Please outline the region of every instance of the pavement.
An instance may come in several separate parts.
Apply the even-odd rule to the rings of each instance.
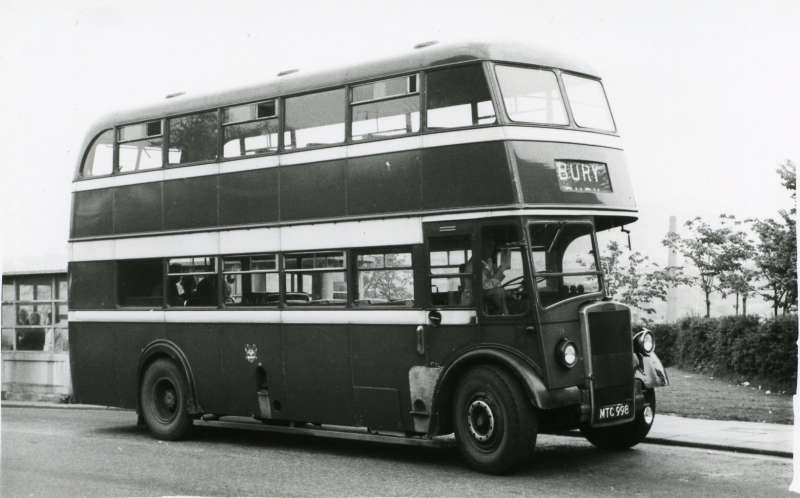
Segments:
[[[689,447],[736,452],[768,455],[787,458],[792,458],[793,425],[689,418],[671,415],[658,414],[645,442],[652,444]],[[71,404],[28,401],[19,401],[3,400],[0,408],[13,407],[43,408],[77,410],[121,410],[117,408],[94,405]]]

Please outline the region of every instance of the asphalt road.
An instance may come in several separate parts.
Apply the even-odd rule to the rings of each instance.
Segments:
[[[18,408],[2,408],[2,463],[0,478],[0,494],[4,498],[38,496],[152,496],[175,495],[226,496],[346,496],[489,496],[493,495],[596,496],[786,496],[791,476],[791,461],[787,459],[645,444],[623,453],[602,453],[580,438],[540,436],[536,458],[513,476],[493,477],[474,472],[463,466],[455,449],[407,447],[380,443],[347,441],[231,428],[199,427],[191,441],[165,443],[151,439],[145,430],[135,427],[136,415],[126,411]]]

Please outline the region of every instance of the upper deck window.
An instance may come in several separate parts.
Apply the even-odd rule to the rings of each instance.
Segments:
[[[169,119],[169,146],[168,163],[172,165],[214,160],[218,157],[217,153],[219,129],[218,124],[218,116],[216,111],[210,111]]]
[[[578,126],[608,131],[614,131],[615,127],[604,90],[600,81],[563,73],[562,77],[575,121]]]
[[[352,88],[351,98],[352,110],[352,139],[356,141],[366,139],[401,135],[420,131],[420,115],[419,111],[420,99],[418,95],[417,75],[410,75],[356,86]]]
[[[89,177],[107,175],[112,174],[113,166],[114,130],[108,130],[103,132],[95,138],[84,160],[81,170],[81,177]]]
[[[343,88],[289,98],[285,100],[285,115],[284,149],[289,150],[317,146],[343,143],[345,138],[345,91]]]
[[[497,65],[496,71],[505,107],[511,121],[530,123],[560,125],[567,125],[569,122],[555,73],[549,70]]]
[[[163,163],[162,156],[163,140],[161,119],[153,121],[120,127],[118,131],[119,152],[118,157],[118,168],[120,172],[127,172],[160,168]]]
[[[278,151],[278,141],[279,125],[276,100],[260,102],[231,107],[223,109],[223,154],[225,158],[237,157],[274,152]]]
[[[493,106],[484,73],[480,65],[470,65],[431,71],[427,77],[427,129],[439,129],[491,124],[496,122],[495,110]]]

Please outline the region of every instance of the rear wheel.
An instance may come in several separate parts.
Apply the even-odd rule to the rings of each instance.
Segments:
[[[466,374],[456,391],[453,410],[455,434],[461,454],[470,466],[479,471],[496,474],[503,474],[511,471],[531,456],[535,447],[537,432],[536,416],[532,406],[519,385],[509,374],[502,370],[486,366],[481,366],[473,369]]]
[[[183,374],[175,363],[166,359],[158,359],[148,366],[142,378],[140,389],[140,413],[151,433],[158,439],[171,440],[177,440],[186,437],[192,426],[192,420],[188,412],[187,405],[188,386]]]
[[[644,393],[645,397],[645,406],[632,422],[615,426],[600,428],[594,428],[587,426],[581,428],[582,434],[594,445],[599,448],[609,450],[622,450],[630,448],[644,440],[653,424],[656,407],[654,390],[650,389]]]

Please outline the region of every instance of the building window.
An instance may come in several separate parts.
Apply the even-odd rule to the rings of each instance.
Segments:
[[[185,257],[169,259],[168,266],[167,302],[171,307],[196,306],[217,306],[217,274],[215,257]]]
[[[229,306],[278,306],[280,294],[277,255],[273,254],[264,254],[255,256],[236,256],[223,258],[223,291],[224,305]]]
[[[5,277],[3,281],[2,294],[2,350],[60,352],[68,351],[66,275],[37,275],[33,276]]]
[[[118,172],[128,172],[153,169],[162,167],[163,163],[162,155],[163,147],[162,120],[148,122],[120,127],[118,131]]]
[[[411,251],[386,251],[376,252],[371,252],[356,255],[356,274],[355,305],[373,305],[414,306],[414,284]]]
[[[163,306],[163,261],[159,259],[151,259],[147,260],[139,260],[119,261],[117,277],[119,302],[120,306],[159,308]]]
[[[218,156],[218,147],[219,127],[217,111],[208,111],[169,119],[169,137],[168,164],[173,165],[215,160]]]
[[[285,116],[284,149],[292,150],[310,147],[343,143],[345,138],[345,91],[343,88],[289,98],[285,99]]]
[[[473,302],[472,293],[472,284],[473,266],[471,246],[471,239],[467,236],[453,236],[430,238],[430,263],[431,305],[436,306],[471,306]]]
[[[87,177],[102,176],[112,174],[113,170],[114,130],[106,130],[95,138],[84,160],[81,171],[81,177]]]
[[[260,102],[231,107],[223,109],[223,156],[228,158],[276,152],[278,148],[279,124],[276,100]]]
[[[355,86],[351,90],[352,118],[352,129],[351,138],[355,141],[401,135],[418,132],[420,128],[420,115],[419,111],[420,99],[418,94],[417,75],[411,75]]]
[[[345,253],[341,251],[327,251],[323,252],[288,254],[284,256],[285,274],[285,303],[290,306],[299,305],[344,305],[347,301],[347,290],[345,264]]]
[[[442,129],[492,124],[496,122],[495,110],[491,100],[488,85],[482,67],[478,65],[469,65],[432,71],[427,74],[427,129]]]

